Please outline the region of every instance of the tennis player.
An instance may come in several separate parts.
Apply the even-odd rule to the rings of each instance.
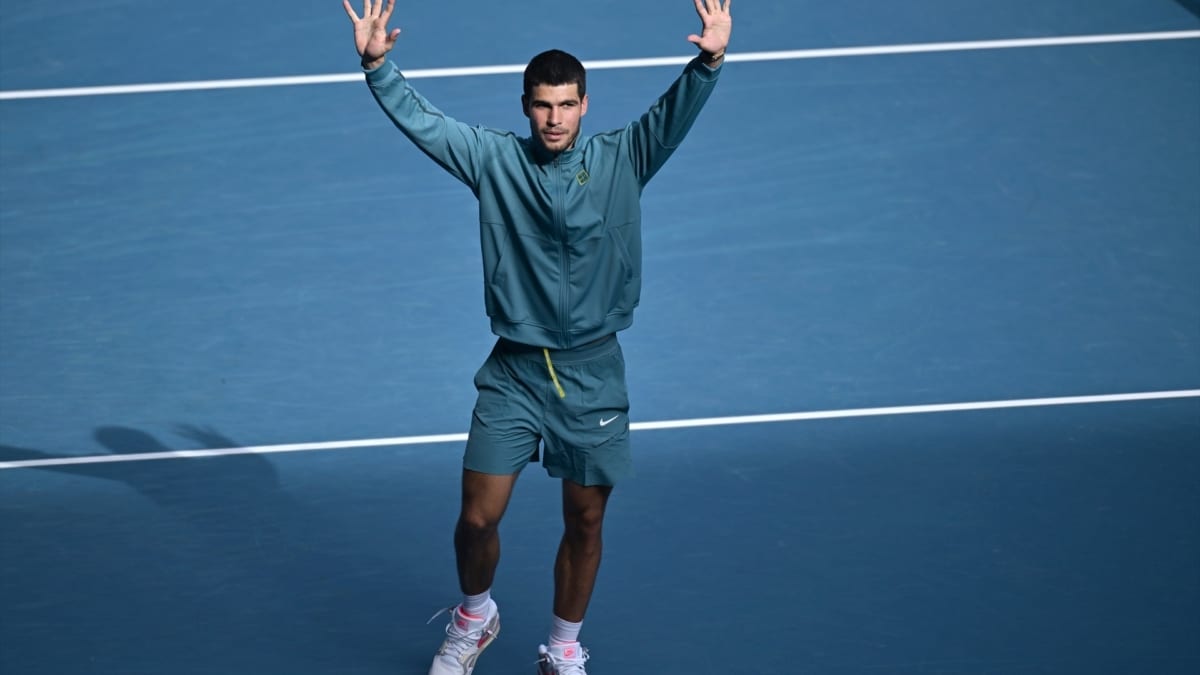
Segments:
[[[538,675],[584,675],[588,654],[578,639],[601,559],[603,518],[613,485],[630,473],[631,460],[625,364],[616,334],[631,325],[641,286],[641,191],[685,138],[716,84],[731,33],[730,0],[693,0],[702,24],[701,33],[687,37],[701,52],[641,118],[618,130],[585,137],[580,126],[589,106],[585,69],[575,57],[556,49],[536,55],[525,68],[522,109],[529,122],[529,136],[463,124],[445,115],[420,95],[388,57],[401,31],[388,28],[395,0],[363,0],[361,18],[345,0],[369,90],[396,127],[432,160],[472,190],[478,199],[486,310],[498,341],[473,380],[478,392],[463,461],[461,511],[453,536],[462,601],[451,612],[444,642],[435,655],[429,675],[470,675],[480,654],[500,632],[499,611],[490,593],[501,549],[497,530],[520,472],[541,451],[546,472],[562,481],[563,533],[554,568],[555,593],[549,638],[539,648]]]

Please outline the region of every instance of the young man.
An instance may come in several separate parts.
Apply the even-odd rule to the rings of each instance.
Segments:
[[[452,612],[445,639],[432,664],[429,675],[470,675],[480,653],[499,632],[499,612],[490,592],[499,557],[498,526],[520,472],[541,447],[547,473],[562,480],[563,534],[554,569],[554,611],[548,644],[539,647],[539,675],[585,675],[586,652],[577,640],[601,559],[601,527],[612,486],[629,472],[630,460],[628,409],[623,356],[615,334],[629,326],[639,298],[641,274],[640,197],[642,189],[680,144],[715,85],[732,29],[729,0],[693,0],[702,22],[702,33],[687,38],[702,51],[647,113],[623,129],[589,137],[579,134],[588,106],[585,69],[575,57],[555,49],[535,56],[525,70],[522,108],[530,123],[530,137],[463,124],[447,117],[416,92],[387,57],[401,30],[387,30],[395,0],[363,0],[362,17],[344,0],[370,90],[387,116],[420,149],[478,196],[486,307],[498,343],[474,379],[478,392],[464,458],[461,511],[453,536],[462,601]]]

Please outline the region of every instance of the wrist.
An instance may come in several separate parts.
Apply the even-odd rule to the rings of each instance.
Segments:
[[[361,60],[361,66],[364,71],[373,70],[383,65],[386,61],[386,57],[382,56],[375,59],[370,59],[364,55]]]
[[[720,65],[724,60],[726,51],[724,48],[717,52],[701,51],[701,60],[704,64],[714,68]]]

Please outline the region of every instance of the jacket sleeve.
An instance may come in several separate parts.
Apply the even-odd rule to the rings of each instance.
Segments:
[[[626,128],[631,156],[640,184],[644,187],[663,165],[681,143],[693,124],[716,84],[721,68],[711,69],[697,57],[687,64],[683,72],[670,87],[641,118]]]
[[[376,101],[400,131],[404,133],[416,146],[449,173],[475,191],[477,187],[485,142],[486,130],[459,122],[447,116],[435,107],[411,86],[396,65],[390,60],[383,65],[366,73],[366,80]]]

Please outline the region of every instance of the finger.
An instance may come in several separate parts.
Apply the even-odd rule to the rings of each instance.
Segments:
[[[381,16],[381,17],[385,22],[390,19],[390,17],[394,9],[395,0],[388,0],[386,7]]]
[[[694,0],[695,7],[698,15],[703,19],[705,18],[706,14],[706,10],[704,5],[701,0]]]
[[[725,0],[723,10],[724,14],[729,15],[730,13],[732,0]]]
[[[709,14],[713,14],[720,11],[720,0],[706,0]]]
[[[353,9],[349,1],[350,0],[343,0],[343,4],[344,8],[351,20],[357,23],[359,21],[359,17]]]

